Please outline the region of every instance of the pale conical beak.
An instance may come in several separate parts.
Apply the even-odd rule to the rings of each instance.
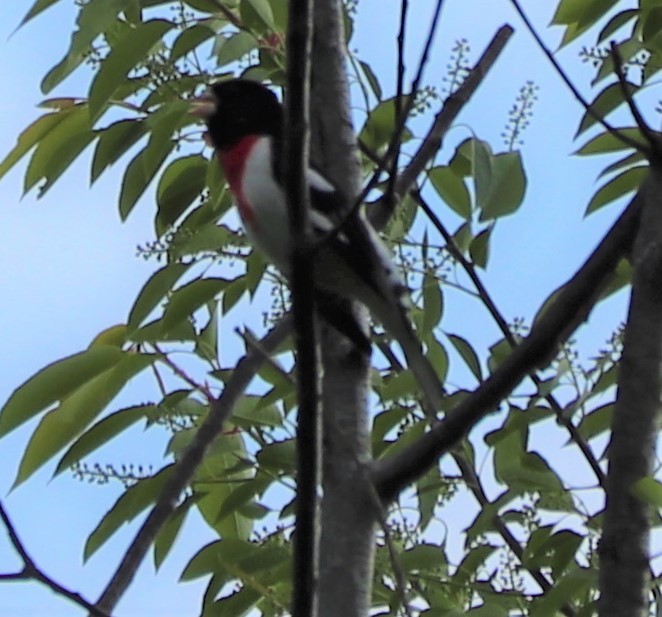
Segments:
[[[215,96],[211,91],[207,91],[199,97],[191,100],[189,109],[189,113],[194,116],[203,120],[207,120],[217,112],[217,100]]]

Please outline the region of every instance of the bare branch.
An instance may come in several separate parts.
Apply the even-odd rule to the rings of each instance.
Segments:
[[[309,149],[310,59],[312,46],[313,12],[314,0],[289,0],[287,40],[287,82],[285,116],[285,139],[283,145],[283,174],[293,249],[291,259],[291,287],[297,357],[296,367],[298,380],[297,451],[297,493],[295,505],[296,527],[293,549],[293,580],[292,613],[295,617],[314,617],[317,613],[317,587],[319,567],[319,502],[321,435],[320,408],[320,361],[317,346],[313,273],[308,237],[309,225],[309,188],[307,184],[307,174]]]
[[[197,467],[203,458],[207,449],[220,433],[225,422],[230,416],[235,405],[263,362],[262,354],[248,350],[246,355],[238,362],[221,395],[213,401],[208,415],[197,431],[194,438],[177,463],[169,482],[164,488],[152,510],[124,555],[116,571],[97,602],[96,607],[98,612],[110,613],[114,608],[131,583],[139,567],[158,532],[175,509],[179,497],[190,481]],[[283,318],[262,340],[262,348],[273,352],[287,337],[291,330],[291,322],[289,318]]]
[[[441,110],[437,114],[430,129],[424,138],[421,145],[397,180],[394,191],[394,200],[387,195],[368,208],[368,218],[375,228],[380,229],[384,227],[390,218],[398,202],[413,186],[418,176],[422,173],[441,147],[443,139],[452,124],[476,91],[502,52],[513,33],[513,29],[508,25],[504,25],[499,29],[466,79],[459,88],[446,99]]]
[[[404,115],[403,102],[405,67],[404,61],[407,18],[409,6],[408,0],[401,0],[399,30],[397,40],[397,63],[396,86],[395,111],[395,125],[398,127],[404,127],[406,120]],[[400,153],[402,144],[401,133],[396,141],[396,134],[392,137],[391,141],[394,146],[394,151],[392,156],[387,189],[386,193],[392,198],[394,194]],[[413,97],[416,92],[412,92]]]
[[[417,441],[394,456],[375,463],[374,476],[378,491],[384,500],[390,501],[405,487],[421,475],[455,444],[466,435],[476,422],[499,406],[501,402],[521,381],[525,376],[537,367],[546,366],[557,351],[558,347],[586,317],[622,256],[630,250],[635,236],[641,205],[641,195],[647,183],[642,188],[574,277],[560,290],[554,303],[537,321],[528,337],[508,356],[494,373],[471,395],[467,397],[456,407],[448,412],[443,420]]]
[[[38,581],[50,589],[55,593],[68,599],[83,608],[87,610],[95,617],[109,617],[109,614],[101,610],[88,601],[81,595],[66,588],[44,573],[36,564],[21,541],[11,520],[1,501],[0,504],[0,516],[7,531],[12,545],[23,561],[23,568],[20,572],[4,574],[0,574],[0,581],[33,580]]]

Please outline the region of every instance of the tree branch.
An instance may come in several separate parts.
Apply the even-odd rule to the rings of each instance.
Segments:
[[[20,572],[5,574],[0,574],[0,581],[33,580],[40,582],[57,594],[65,597],[79,606],[87,610],[95,617],[109,617],[109,614],[101,610],[88,601],[81,595],[66,588],[44,573],[36,564],[21,541],[11,520],[1,501],[0,503],[0,516],[7,531],[12,545],[23,561],[23,568]]]
[[[608,131],[623,143],[643,153],[649,158],[653,153],[647,145],[629,137],[621,133],[608,122],[604,118],[581,94],[560,65],[549,48],[545,44],[540,36],[533,26],[528,17],[522,8],[518,0],[511,0],[511,3],[541,50],[547,58],[575,98],[582,106],[588,114]]]
[[[448,412],[443,420],[417,441],[394,456],[375,463],[373,475],[379,493],[385,501],[390,501],[406,486],[420,476],[457,442],[464,437],[477,421],[496,408],[527,374],[537,367],[546,366],[561,344],[586,317],[608,280],[620,258],[630,250],[635,236],[642,200],[641,189],[575,276],[558,293],[555,302],[538,319],[527,338],[508,356],[494,373],[476,390],[456,407]]]
[[[410,196],[415,199],[426,214],[431,222],[446,242],[446,248],[452,256],[462,267],[472,282],[479,297],[501,331],[509,345],[514,349],[519,344],[513,335],[505,319],[497,307],[478,274],[472,262],[465,258],[461,250],[457,245],[452,235],[448,231],[429,205],[422,197],[419,192],[410,191]],[[592,470],[600,486],[604,486],[605,475],[600,466],[589,445],[586,441],[553,395],[549,392],[544,397],[556,415],[558,422],[569,432],[571,439],[581,451]],[[543,383],[536,373],[532,372],[528,375],[539,391]]]
[[[127,589],[158,532],[174,510],[180,495],[189,483],[197,467],[202,460],[208,448],[221,431],[224,423],[230,416],[235,405],[264,361],[261,353],[250,350],[237,364],[222,393],[211,405],[209,413],[197,431],[194,438],[177,463],[169,482],[164,488],[152,510],[124,555],[120,564],[96,604],[96,611],[103,613],[111,613]],[[286,339],[291,330],[291,320],[285,317],[262,340],[262,348],[272,352]]]
[[[633,252],[634,269],[631,300],[619,369],[618,391],[612,424],[612,433],[608,451],[609,466],[606,485],[606,501],[602,538],[599,546],[600,564],[600,589],[599,612],[601,617],[633,616],[642,617],[648,614],[649,567],[650,503],[636,493],[636,482],[652,475],[655,461],[655,450],[662,407],[660,396],[662,391],[662,255],[662,169],[654,167],[639,192],[642,205],[641,221]]]
[[[367,209],[368,218],[376,229],[381,229],[386,225],[398,203],[411,188],[441,147],[443,139],[454,121],[476,91],[502,52],[513,33],[512,26],[504,25],[497,32],[461,86],[446,99],[441,109],[436,115],[433,123],[419,148],[397,179],[392,196],[387,194]]]
[[[367,496],[372,487],[367,465],[371,450],[368,409],[369,391],[369,355],[355,349],[354,345],[331,329],[323,330],[321,347],[324,371],[323,382],[323,472],[322,533],[320,545],[320,586],[319,617],[366,615],[370,613],[376,516]],[[339,0],[316,0],[311,93],[312,158],[343,193],[349,205],[360,190],[360,170],[356,147],[356,136],[352,126],[349,102],[349,88],[346,71],[346,39],[343,27],[343,2]],[[368,332],[365,307],[347,304],[358,322]]]
[[[293,575],[292,614],[296,617],[314,617],[317,613],[317,591],[319,564],[319,515],[320,451],[321,432],[320,427],[319,359],[316,336],[314,283],[310,249],[308,245],[309,217],[309,189],[307,183],[308,156],[309,152],[310,60],[312,41],[312,20],[314,0],[289,0],[287,40],[287,80],[285,118],[285,139],[283,145],[283,176],[292,238],[291,275],[291,287],[297,357],[296,367],[298,379],[297,450],[297,493],[295,505],[296,531],[293,540]]]

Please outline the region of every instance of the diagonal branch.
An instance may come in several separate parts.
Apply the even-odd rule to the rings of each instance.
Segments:
[[[452,124],[476,91],[502,52],[513,33],[513,28],[505,24],[497,32],[461,86],[447,98],[424,139],[409,163],[397,179],[392,196],[386,195],[368,209],[368,216],[375,229],[381,229],[386,225],[398,203],[414,184],[417,178],[425,169],[441,147],[443,139]]]
[[[455,240],[429,205],[422,197],[419,192],[410,191],[410,196],[416,201],[426,214],[431,222],[446,242],[446,248],[453,257],[462,267],[472,282],[479,297],[501,331],[511,348],[517,347],[519,343],[513,335],[505,319],[497,307],[478,274],[472,262],[466,259],[460,248],[456,244]],[[569,433],[572,441],[578,446],[592,470],[600,486],[604,486],[605,475],[590,447],[570,418],[566,416],[563,409],[557,400],[550,392],[543,396],[557,416],[557,421],[563,425]],[[528,375],[540,392],[542,381],[534,371]]]
[[[264,361],[262,353],[250,350],[237,364],[222,393],[211,405],[209,413],[181,458],[177,463],[171,478],[164,488],[152,510],[124,555],[120,564],[96,604],[97,612],[110,613],[126,591],[158,532],[174,510],[180,495],[189,483],[197,467],[202,460],[208,448],[221,431],[224,423],[230,416],[235,405]],[[261,347],[273,353],[291,332],[291,322],[289,318],[284,318],[262,339]]]
[[[109,614],[96,607],[77,592],[74,592],[66,588],[44,573],[36,564],[29,554],[18,536],[18,534],[2,503],[0,501],[0,516],[7,531],[12,545],[23,561],[23,569],[19,572],[7,574],[0,574],[0,581],[19,580],[34,580],[40,582],[57,594],[67,598],[81,607],[89,611],[89,613],[95,617],[109,617]]]
[[[619,218],[575,276],[559,291],[555,302],[536,322],[529,335],[503,362],[495,372],[476,390],[456,407],[448,412],[443,420],[422,437],[397,454],[374,464],[373,476],[379,493],[385,501],[390,501],[406,486],[420,476],[467,433],[483,417],[498,407],[502,400],[535,368],[546,365],[562,343],[586,317],[622,256],[630,252],[636,231],[644,193],[651,180],[647,180]]]

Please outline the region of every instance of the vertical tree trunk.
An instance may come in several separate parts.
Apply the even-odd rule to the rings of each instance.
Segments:
[[[662,215],[660,170],[653,168],[641,191],[642,214],[633,254],[634,273],[631,302],[625,331],[623,352],[619,369],[618,395],[614,413],[611,442],[608,449],[609,467],[606,486],[606,505],[602,540],[600,544],[600,617],[641,617],[648,616],[650,505],[633,494],[633,485],[639,480],[652,474],[656,439],[661,408],[662,380]]]
[[[369,359],[356,350],[330,327],[322,333],[323,383],[323,477],[322,530],[320,552],[320,577],[319,616],[363,617],[368,614],[371,597],[375,527],[375,512],[370,500],[371,490],[366,465],[370,457],[370,447],[368,421],[369,373]],[[344,35],[340,0],[316,0],[311,92],[312,158],[350,199],[359,192],[360,179],[355,136],[350,118]],[[365,308],[358,306],[353,311],[366,324]]]

